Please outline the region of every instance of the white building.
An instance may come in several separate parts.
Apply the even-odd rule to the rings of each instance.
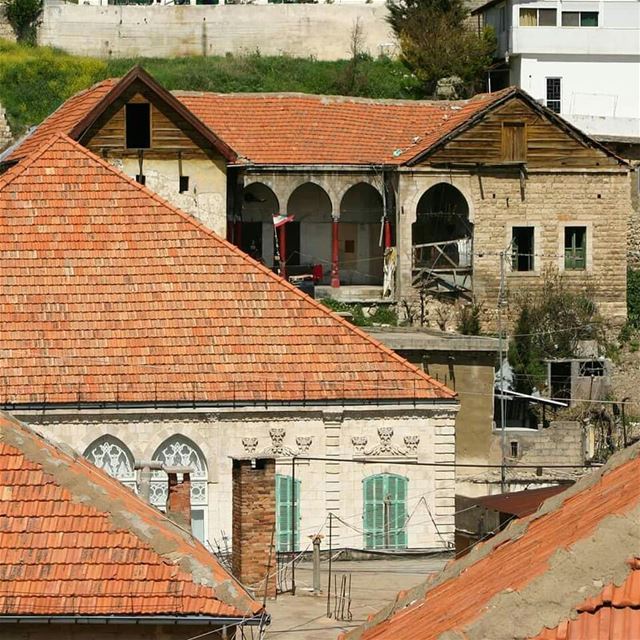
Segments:
[[[474,10],[479,26],[485,25],[493,27],[498,40],[496,56],[500,60],[489,74],[490,90],[516,85],[587,133],[604,140],[640,138],[640,2],[633,0],[578,1],[574,0],[492,0]]]

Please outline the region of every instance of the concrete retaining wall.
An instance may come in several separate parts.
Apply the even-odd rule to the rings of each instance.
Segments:
[[[238,54],[259,50],[264,55],[314,56],[320,59],[330,60],[348,57],[351,33],[358,18],[363,30],[364,50],[375,56],[381,53],[394,54],[396,45],[386,20],[387,11],[384,5],[306,4],[188,6],[91,6],[48,2],[45,7],[39,37],[39,44],[55,46],[74,54],[107,57],[159,57]]]

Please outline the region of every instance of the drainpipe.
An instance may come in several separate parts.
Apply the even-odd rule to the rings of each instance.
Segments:
[[[339,265],[339,218],[334,215],[332,225],[332,252],[331,275],[331,287],[336,288],[340,288]]]

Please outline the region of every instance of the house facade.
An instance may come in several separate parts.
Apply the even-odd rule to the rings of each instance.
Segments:
[[[105,81],[70,99],[3,160],[8,165],[26,155],[52,133],[63,132],[197,218],[270,268],[279,269],[278,253],[285,257],[284,275],[313,275],[317,295],[378,304],[399,303],[402,308],[425,298],[474,300],[488,310],[495,309],[502,271],[507,294],[537,289],[548,271],[559,272],[572,288],[589,290],[603,315],[615,323],[623,323],[626,315],[626,258],[631,209],[628,164],[521,90],[508,89],[457,102],[391,101],[289,94],[230,94],[167,92],[138,67],[122,79]],[[272,219],[275,213],[292,218],[276,233]],[[145,139],[126,136],[142,125]]]
[[[521,87],[534,98],[588,134],[603,140],[640,143],[640,117],[637,110],[640,97],[640,12],[637,2],[622,0],[609,0],[599,3],[580,2],[573,0],[558,2],[532,2],[517,0],[493,0],[473,10],[481,26],[491,26],[499,40],[496,56],[501,62],[489,74],[490,90],[510,85]]]
[[[332,544],[337,547],[446,549],[453,543],[456,394],[309,297],[197,221],[63,134],[55,134],[0,177],[1,287],[7,305],[6,328],[0,337],[3,377],[2,406],[49,437],[65,443],[131,488],[136,487],[136,467],[147,461],[191,469],[191,526],[195,535],[216,552],[231,544],[232,458],[276,457],[277,549],[287,552],[307,547],[308,536],[322,530],[330,513],[334,516]],[[158,473],[150,481],[150,501],[161,509],[167,502],[167,484]]]

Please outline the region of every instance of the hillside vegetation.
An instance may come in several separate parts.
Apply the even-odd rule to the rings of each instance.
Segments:
[[[177,58],[173,59],[119,59],[105,60],[75,56],[47,47],[33,47],[0,41],[0,102],[5,108],[14,134],[20,135],[29,127],[39,123],[71,95],[105,78],[121,76],[136,64],[140,64],[168,89],[176,89],[227,92],[269,92],[288,91],[384,98],[420,98],[419,84],[400,62],[385,58],[374,59],[363,55],[341,61],[321,61],[309,58],[294,58],[286,56],[262,56],[258,53],[242,56]]]

